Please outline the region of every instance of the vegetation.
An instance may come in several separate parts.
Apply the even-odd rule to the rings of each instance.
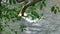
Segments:
[[[60,12],[60,10],[58,6],[52,6],[51,9],[51,13],[52,11],[55,15],[57,12]]]
[[[26,12],[28,15],[27,17],[30,16],[32,17],[32,19],[38,18],[39,19],[41,18],[41,16],[43,16],[43,14],[39,15],[36,10],[36,6],[34,5],[39,2],[40,4],[39,4],[40,10],[43,10],[44,7],[46,7],[46,0],[32,0],[32,1],[28,1],[28,0],[6,0],[5,2],[4,0],[0,0],[0,34],[3,31],[4,31],[3,28],[8,26],[9,27],[9,25],[7,24],[8,22],[12,21],[12,22],[15,22],[16,20],[21,20],[22,17],[21,16],[18,16],[19,13],[21,13],[23,17],[25,12]],[[56,6],[53,6],[51,7],[51,12],[53,12],[55,15],[57,12],[60,12],[60,10],[59,7]],[[20,29],[21,29],[21,31],[23,32],[25,29],[27,27],[25,25],[20,25]],[[3,27],[2,23],[4,21],[5,24],[4,27]],[[17,34],[17,31],[14,32]],[[14,31],[13,29],[10,30]],[[22,4],[20,4],[21,2]],[[28,11],[27,9],[29,9]],[[7,22],[6,20],[8,20]],[[23,3],[22,2],[23,2]],[[20,5],[19,4],[20,4]],[[27,10],[27,11],[26,10]]]

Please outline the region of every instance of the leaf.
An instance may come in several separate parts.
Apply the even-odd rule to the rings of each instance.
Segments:
[[[59,7],[55,7],[58,9],[59,9]]]
[[[32,19],[33,21],[36,17],[33,15],[29,15],[33,18]]]
[[[32,12],[31,13],[31,14],[38,18],[39,18],[39,14],[35,11],[34,11]]]
[[[21,20],[21,17],[17,17],[17,20]]]
[[[3,30],[3,26],[1,22],[0,23],[0,32],[4,31]]]
[[[22,24],[21,23],[20,28],[23,33],[24,29],[25,31],[26,25]]]
[[[8,1],[10,0],[6,0],[6,4]]]
[[[16,33],[14,34],[17,34],[17,31],[13,31]]]
[[[41,4],[40,7],[41,11],[43,7],[43,4]]]
[[[36,6],[31,6],[30,9],[32,10],[36,10]]]
[[[56,8],[54,11],[54,14],[58,13],[57,12]]]
[[[32,9],[36,9],[36,6],[32,6]]]
[[[46,3],[44,1],[42,2],[43,6],[46,6]]]
[[[7,17],[5,18],[9,19],[9,16],[7,15],[3,15],[3,17]]]
[[[13,3],[16,4],[16,0],[13,0]]]
[[[55,8],[53,5],[51,8],[51,12],[52,12],[56,9]]]
[[[9,3],[12,4],[12,0],[9,0]]]
[[[57,11],[60,12],[60,10]]]

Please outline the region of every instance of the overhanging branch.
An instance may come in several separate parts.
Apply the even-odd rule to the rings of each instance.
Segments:
[[[24,13],[26,9],[30,6],[32,6],[36,4],[38,2],[43,0],[34,0],[36,1],[29,2],[23,6],[22,7],[20,11],[20,12],[22,15],[23,17],[24,15]]]

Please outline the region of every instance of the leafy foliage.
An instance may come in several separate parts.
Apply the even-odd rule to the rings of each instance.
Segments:
[[[11,26],[8,24],[10,21],[10,19],[13,23],[14,22],[21,19],[22,18],[18,17],[18,10],[20,9],[20,5],[15,6],[13,5],[6,5],[2,4],[0,7],[0,33],[5,30],[3,30],[6,26],[7,27]],[[5,25],[1,25],[4,23]],[[7,22],[5,21],[8,20]],[[4,26],[4,28],[2,27]]]
[[[55,7],[53,5],[51,8],[52,13],[54,11]]]
[[[21,32],[22,32],[27,29],[24,28],[28,27],[26,25],[22,24],[20,26]]]
[[[16,20],[20,20],[21,18],[22,17],[18,17],[18,13],[19,11],[17,10],[20,10],[20,5],[18,6],[19,5],[15,6],[16,2],[19,0],[6,0],[6,6],[5,4],[1,4],[0,9],[0,19],[2,20],[4,17],[6,21],[7,18],[8,20],[12,20],[14,22]],[[36,6],[30,6],[29,9],[31,10],[28,11],[28,15],[32,17],[32,19],[38,18],[39,19],[42,17],[37,13],[36,8]],[[47,0],[43,0],[40,5],[40,9],[41,9],[46,6],[46,5],[45,1]],[[25,31],[26,25],[22,24],[21,23],[20,28],[23,33],[24,29]],[[4,30],[3,29],[2,27],[3,27],[1,23],[0,24],[0,31]],[[7,22],[3,22],[5,23],[5,27],[10,26],[6,23],[8,22],[10,21],[7,21]],[[17,34],[17,31],[14,32]],[[12,5],[13,3],[14,5]],[[43,15],[42,13],[41,15]],[[7,6],[7,4],[8,4],[8,5]]]
[[[46,0],[42,0],[40,3],[40,8],[42,11],[43,7],[47,6],[46,5]]]
[[[32,6],[28,7],[28,8],[27,12],[29,16],[31,16],[33,20],[37,18],[39,19],[43,16],[39,16],[43,14],[41,14],[39,15],[36,10],[37,7],[35,6]]]
[[[6,3],[9,2],[9,4],[16,4],[17,0],[6,0]]]
[[[3,16],[0,16],[2,18],[14,19],[13,18],[19,19],[18,14],[18,12],[19,6],[11,7],[11,9],[9,5],[8,8],[6,5],[5,7],[3,6],[1,7],[2,13],[1,15]]]
[[[2,24],[0,22],[0,33],[2,30]]]
[[[60,12],[60,10],[58,6],[52,6],[51,9],[51,13],[52,11],[55,15],[57,12]]]

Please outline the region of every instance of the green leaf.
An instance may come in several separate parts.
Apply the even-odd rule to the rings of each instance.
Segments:
[[[33,18],[32,19],[33,21],[36,17],[33,15],[29,15]]]
[[[52,12],[56,9],[55,8],[53,5],[51,8],[51,12]]]
[[[58,13],[57,12],[56,8],[54,11],[54,14]]]
[[[60,12],[60,10],[57,11]]]
[[[42,2],[43,6],[46,6],[46,3],[44,1]]]
[[[59,9],[59,7],[55,7],[58,9]]]
[[[9,0],[9,3],[12,4],[12,0]]]
[[[20,27],[22,33],[25,29],[26,27],[26,25],[22,24],[21,24]]]
[[[13,0],[13,3],[16,4],[16,0]]]
[[[31,14],[38,18],[40,18],[38,13],[36,11],[32,11],[34,12],[31,12]]]
[[[13,31],[16,33],[14,34],[17,34],[17,31]]]
[[[41,11],[43,8],[43,4],[41,4],[40,7]]]
[[[7,15],[3,15],[3,17],[5,17],[9,19],[9,16]]]
[[[17,20],[21,20],[21,17],[17,17]]]
[[[36,6],[31,6],[30,9],[32,10],[36,10]]]
[[[6,0],[6,4],[8,1],[10,0]]]
[[[1,22],[0,23],[0,32],[4,31],[3,30],[3,26]]]

